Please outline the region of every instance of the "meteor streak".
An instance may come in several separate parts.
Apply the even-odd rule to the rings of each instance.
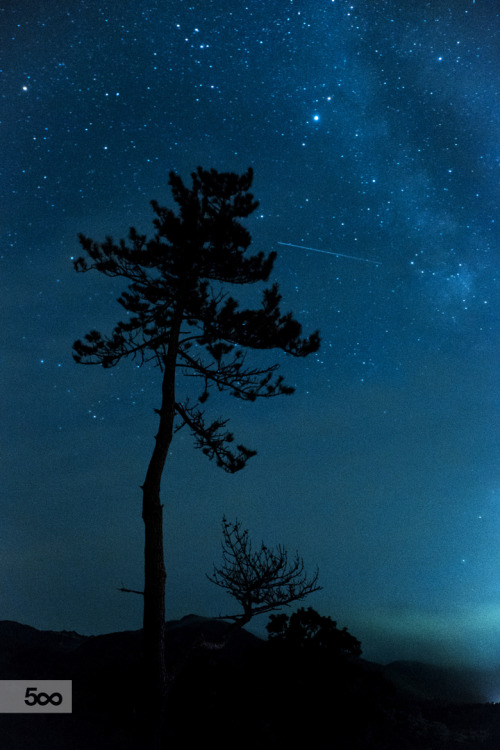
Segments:
[[[306,246],[299,245],[291,243],[277,242],[277,244],[290,247],[293,247],[309,251],[331,255],[337,257],[355,260],[370,263],[377,265],[381,265],[380,261],[339,253],[319,249]]]

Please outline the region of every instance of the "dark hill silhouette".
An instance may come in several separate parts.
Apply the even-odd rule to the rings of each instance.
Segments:
[[[383,675],[395,685],[400,693],[416,700],[429,700],[456,703],[488,702],[488,696],[484,693],[485,675],[478,670],[456,667],[445,667],[413,661],[395,661],[383,667]]]
[[[75,632],[63,631],[59,632],[51,631],[40,631],[30,626],[7,620],[0,622],[0,679],[23,679],[33,675],[32,669],[36,664],[36,678],[41,679],[64,679],[64,674],[59,670],[64,668],[62,660],[65,655],[75,651],[87,638]]]
[[[71,679],[73,683],[73,714],[69,716],[33,716],[0,714],[1,750],[17,750],[21,747],[39,750],[57,750],[99,748],[126,750],[134,747],[135,720],[141,697],[137,689],[140,683],[142,630],[129,631],[93,636],[86,636],[71,632],[42,631],[13,621],[0,621],[0,679]],[[180,620],[166,623],[167,668],[175,674],[181,672],[197,651],[224,652],[224,658],[231,660],[234,654],[252,644],[260,642],[258,638],[242,629],[224,649],[221,645],[229,626],[226,622],[190,615]]]
[[[167,668],[172,677],[168,702],[168,750],[204,745],[227,738],[236,739],[239,750],[259,748],[276,750],[298,744],[334,750],[412,750],[429,749],[497,750],[500,745],[500,706],[480,704],[479,674],[409,662],[397,662],[384,666],[350,657],[278,647],[241,629],[228,643],[224,642],[229,626],[226,622],[192,615],[166,624]],[[135,718],[140,707],[141,631],[129,631],[88,637],[77,633],[44,631],[9,621],[0,621],[0,679],[73,679],[73,714],[63,716],[46,715],[36,716],[0,714],[1,750],[89,750],[131,750],[141,746]]]

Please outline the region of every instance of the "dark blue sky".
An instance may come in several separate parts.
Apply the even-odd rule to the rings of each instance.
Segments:
[[[323,590],[306,601],[361,639],[366,657],[382,660],[399,657],[500,661],[500,559],[498,233],[500,19],[496,0],[393,2],[316,0],[150,2],[125,0],[121,3],[49,0],[42,4],[6,3],[0,11],[2,200],[3,416],[0,617],[40,627],[94,633],[139,628],[142,615],[140,597],[118,593],[119,585],[141,589],[143,537],[140,489],[153,443],[159,394],[159,372],[126,362],[111,371],[75,365],[71,345],[92,327],[107,332],[119,318],[118,286],[96,275],[76,275],[71,259],[81,253],[76,235],[124,237],[131,225],[150,233],[152,197],[169,206],[168,171],[177,170],[186,181],[196,166],[243,173],[251,164],[259,207],[248,222],[255,250],[279,250],[274,273],[288,308],[303,322],[305,333],[321,329],[320,353],[299,362],[269,351],[263,361],[280,363],[295,395],[248,406],[223,398],[211,405],[215,416],[229,416],[238,440],[259,451],[243,472],[230,477],[206,461],[183,432],[177,436],[164,475],[168,620],[193,612],[209,616],[231,611],[232,603],[204,577],[219,556],[221,518],[239,519],[255,540],[297,549],[311,570],[318,564]],[[366,259],[351,260],[278,244],[287,243]]]

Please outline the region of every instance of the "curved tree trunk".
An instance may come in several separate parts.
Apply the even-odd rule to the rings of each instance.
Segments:
[[[161,480],[164,466],[173,435],[173,425],[175,413],[175,378],[178,341],[182,317],[179,313],[177,320],[172,324],[171,335],[168,351],[164,361],[164,370],[162,388],[162,403],[159,412],[160,420],[154,448],[143,487],[143,507],[142,516],[145,526],[145,572],[144,595],[143,637],[144,676],[145,726],[147,733],[147,739],[143,748],[163,748],[162,741],[165,723],[165,708],[167,689],[167,676],[165,666],[164,632],[165,628],[165,593],[166,573],[164,561],[163,536],[163,506],[160,499]]]

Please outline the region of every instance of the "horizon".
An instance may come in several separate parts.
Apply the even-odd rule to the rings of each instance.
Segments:
[[[490,656],[475,660],[467,656],[467,647],[461,648],[456,646],[450,650],[443,635],[441,639],[435,637],[428,640],[414,640],[410,630],[402,630],[398,632],[397,628],[386,633],[379,632],[373,623],[366,622],[364,631],[370,639],[370,634],[377,633],[372,641],[366,642],[360,639],[362,651],[360,659],[386,666],[398,662],[416,663],[445,668],[483,672],[500,672],[500,657],[494,662]],[[9,622],[34,629],[40,632],[73,633],[84,638],[89,638],[123,632],[137,632],[142,630],[142,625],[136,628],[121,628],[100,632],[86,633],[76,629],[38,627],[30,623],[7,619],[0,619],[0,623]],[[263,616],[259,614],[242,628],[263,641],[267,641],[268,637]],[[179,623],[190,618],[220,622],[223,618],[191,612],[176,618],[166,619],[165,624],[170,625]],[[347,625],[337,622],[338,629],[346,627],[349,633],[358,639],[360,634]],[[296,611],[297,607],[289,610],[281,608],[275,611],[284,613]],[[498,694],[500,703],[500,673],[498,679]],[[398,633],[396,640],[391,642],[394,633]],[[324,612],[319,612],[320,615],[334,617]],[[306,603],[301,606],[311,606]],[[256,620],[263,620],[259,624]],[[496,693],[496,688],[491,689]]]

